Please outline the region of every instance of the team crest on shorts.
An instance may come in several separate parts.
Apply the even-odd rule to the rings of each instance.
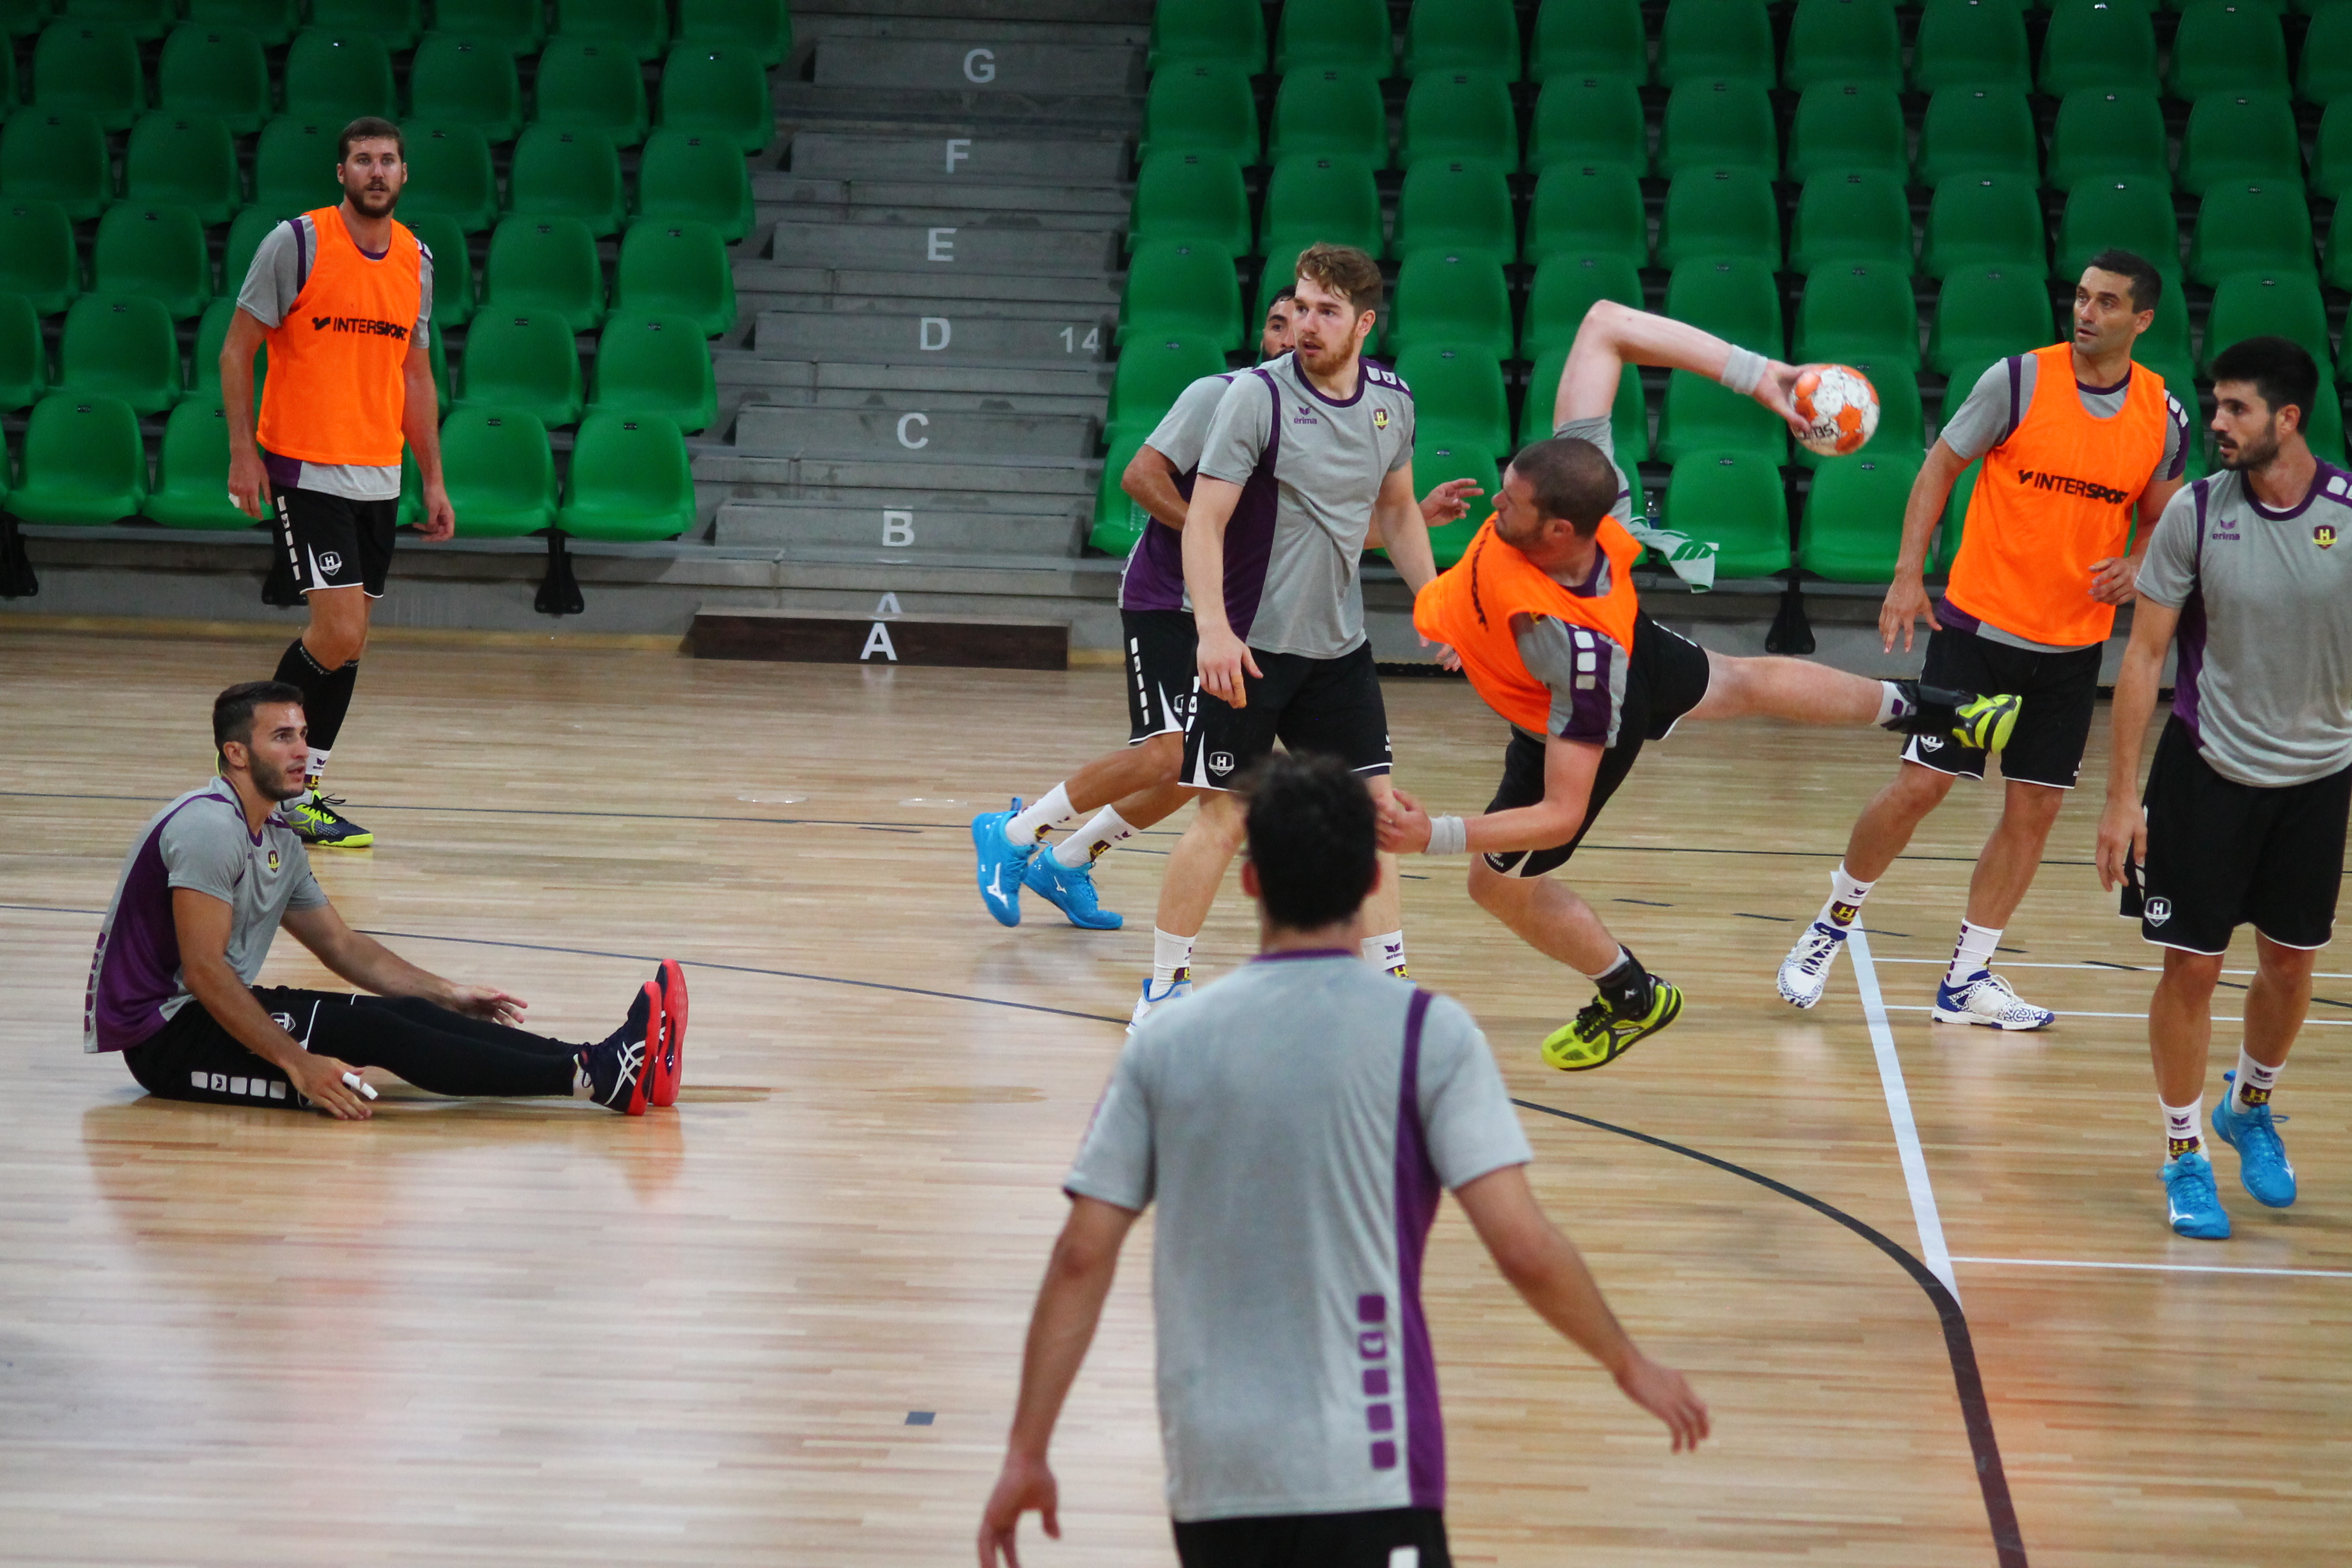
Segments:
[[[2168,899],[2158,896],[2147,899],[2144,907],[2144,917],[2150,926],[2160,926],[2168,921],[2172,910]]]
[[[2323,549],[2331,548],[2337,539],[2337,530],[2332,523],[2315,523],[2312,532],[2315,543]]]
[[[330,575],[339,572],[342,563],[339,552],[330,551],[319,556],[319,564],[321,571]]]
[[[1234,759],[1231,752],[1220,751],[1210,754],[1207,760],[1210,770],[1213,773],[1221,775],[1230,773],[1234,766]]]
[[[1376,409],[1373,414],[1373,422],[1376,428],[1385,430],[1390,423],[1390,416],[1386,409]]]

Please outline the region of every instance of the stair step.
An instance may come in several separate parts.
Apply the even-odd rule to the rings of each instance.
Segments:
[[[923,316],[839,311],[761,311],[753,336],[754,352],[768,357],[951,364],[1027,364],[1059,366],[1096,363],[1103,360],[1110,337],[1100,318],[1055,321],[1024,320],[983,313],[948,312]]]
[[[1125,226],[1132,198],[1113,182],[1046,185],[992,182],[977,183],[945,177],[934,170],[924,179],[835,178],[793,172],[764,172],[752,177],[755,205],[789,204],[831,215],[824,221],[955,222],[960,216],[980,212],[1017,213],[1041,220],[1060,219],[1054,226]],[[895,215],[872,220],[867,215],[879,213]]]
[[[1107,6],[1099,13],[1021,18],[891,14],[880,9],[868,14],[812,16],[806,27],[795,26],[795,41],[814,44],[831,39],[961,40],[968,44],[1088,44],[1135,47],[1148,46],[1151,28],[1148,14],[1139,23]]]
[[[1067,510],[1052,512],[983,512],[928,505],[844,507],[835,505],[729,501],[718,510],[714,542],[740,546],[772,545],[875,551],[880,560],[909,551],[966,552],[992,555],[1069,555],[1078,548],[1079,521]]]
[[[888,108],[898,122],[1000,128],[1033,136],[1066,130],[1075,136],[1095,136],[1108,132],[1133,132],[1139,123],[1142,98],[1140,90],[1125,97],[1046,92],[999,92],[976,87],[964,90],[908,89],[891,93]],[[793,129],[814,122],[866,121],[873,115],[876,97],[873,88],[830,86],[806,82],[781,83],[774,91],[780,121]]]
[[[1093,456],[1097,426],[1095,417],[1002,414],[906,406],[920,395],[909,395],[898,408],[868,409],[791,408],[765,404],[746,404],[737,416],[736,447],[743,453],[798,457],[815,455],[901,461],[923,453],[932,459],[962,456],[1055,458],[1076,460]]]
[[[1142,93],[1145,50],[1131,44],[1106,45],[1005,40],[996,42],[929,38],[866,38],[833,37],[821,39],[815,49],[814,83],[821,88],[887,89],[900,91],[979,92],[984,96],[1048,93],[1063,96],[1129,96]]]
[[[1062,319],[1073,310],[1109,314],[1118,307],[1121,289],[1110,277],[1062,276],[1025,278],[1010,274],[961,273],[938,266],[924,271],[827,268],[744,259],[731,268],[739,296],[759,295],[807,301],[792,305],[761,301],[761,309],[931,313],[938,305],[958,306],[992,312]]]
[[[882,223],[776,222],[770,247],[771,259],[789,265],[869,268],[905,271],[935,268],[942,273],[1101,276],[1116,266],[1118,238],[1107,232],[1060,231],[965,223],[919,226]]]
[[[793,136],[790,152],[792,174],[816,178],[856,180],[917,180],[951,177],[958,182],[1021,184],[1059,179],[1079,185],[1117,182],[1125,175],[1128,155],[1123,141],[1052,141],[1022,138],[1015,134],[972,133],[967,132],[921,136],[856,135],[832,130],[804,130]]]
[[[1148,28],[1154,7],[1153,0],[794,0],[793,17],[845,16],[884,16],[994,22],[1055,21],[1097,21]]]
[[[1018,205],[1002,205],[982,203],[960,203],[945,205],[870,205],[755,194],[755,223],[863,226],[898,226],[919,231],[937,227],[965,229],[982,227],[1023,233],[1050,232],[1109,233],[1128,227],[1128,210],[1123,202],[1108,210],[1034,210]],[[820,186],[839,186],[840,182],[814,182]]]
[[[698,484],[728,487],[734,499],[801,500],[865,505],[878,492],[894,497],[929,498],[930,503],[992,510],[991,502],[1013,510],[1039,510],[1032,498],[1058,497],[1088,509],[1099,478],[1099,461],[1057,463],[989,461],[952,458],[919,463],[903,460],[878,462],[857,457],[789,458],[738,453],[697,456],[692,471]]]

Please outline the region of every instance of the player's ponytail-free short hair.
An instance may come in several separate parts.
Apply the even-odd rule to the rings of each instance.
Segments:
[[[363,140],[393,140],[404,163],[404,140],[398,125],[390,121],[375,116],[362,116],[348,123],[339,137],[337,161],[339,164],[346,161],[352,143]]]
[[[1567,521],[1579,535],[1590,536],[1616,503],[1622,485],[1612,462],[1594,443],[1579,437],[1554,437],[1529,444],[1513,457],[1508,468],[1528,483],[1540,516]]]
[[[2318,389],[2319,374],[2314,357],[2302,344],[2283,336],[2266,335],[2245,339],[2221,351],[2211,362],[2212,381],[2251,383],[2274,416],[2282,408],[2292,405],[2300,410],[2299,428],[2307,433]]]
[[[2125,277],[2129,282],[2134,311],[2156,309],[2161,296],[2163,285],[2162,276],[2151,263],[2136,253],[2116,247],[2099,251],[2085,263],[2086,269],[2096,269]]]
[[[1337,759],[1310,753],[1272,755],[1244,780],[1247,842],[1266,917],[1276,925],[1293,930],[1316,930],[1347,920],[1359,910],[1377,878],[1375,813],[1370,793],[1361,780]]]
[[[1348,300],[1352,310],[1358,314],[1377,310],[1383,300],[1384,281],[1378,265],[1370,255],[1358,247],[1318,242],[1300,253],[1293,271],[1294,279],[1308,280]]]
[[[218,694],[213,708],[213,734],[217,754],[227,742],[250,745],[255,711],[261,706],[290,703],[299,707],[304,703],[304,693],[292,684],[273,680],[239,682]]]
[[[1269,310],[1276,304],[1287,302],[1296,298],[1296,281],[1283,284],[1272,297],[1268,306]]]

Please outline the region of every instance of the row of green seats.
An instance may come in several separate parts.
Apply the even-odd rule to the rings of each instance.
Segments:
[[[591,540],[646,541],[675,537],[695,527],[695,499],[688,454],[678,427],[659,415],[595,410],[579,426],[561,493],[546,427],[528,411],[488,405],[453,412],[440,430],[444,475],[460,537],[509,537],[551,529]],[[226,414],[217,400],[184,402],[173,411],[159,445],[152,485],[136,413],[117,397],[60,391],[35,406],[23,440],[21,476],[10,486],[0,466],[0,506],[26,523],[98,527],[134,519],[175,528],[235,531],[257,525],[226,500],[229,451]],[[399,521],[412,523],[421,515],[412,457]]]
[[[182,19],[207,27],[236,27],[251,32],[268,48],[284,47],[305,23],[372,38],[391,51],[406,50],[436,35],[472,39],[520,56],[538,53],[551,33],[550,7],[541,0],[434,0],[429,9],[421,0],[68,0],[61,5],[43,0],[10,0],[0,7],[0,29],[16,37],[37,33],[55,16],[120,25],[143,43],[164,38]],[[555,0],[552,30],[556,36],[617,48],[637,61],[656,58],[671,41],[750,49],[770,67],[782,62],[793,47],[792,25],[785,0],[677,0],[674,17],[668,0]]]

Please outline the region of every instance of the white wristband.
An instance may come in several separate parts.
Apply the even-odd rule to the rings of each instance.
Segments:
[[[1765,356],[1735,345],[1731,346],[1725,368],[1717,378],[1721,384],[1742,395],[1752,395],[1762,379],[1769,363]]]
[[[1423,852],[1432,855],[1455,855],[1467,853],[1466,825],[1464,818],[1458,816],[1443,816],[1432,819],[1430,840]]]

